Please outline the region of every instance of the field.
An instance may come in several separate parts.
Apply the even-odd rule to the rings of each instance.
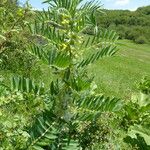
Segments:
[[[122,98],[126,98],[126,99],[130,98],[133,93],[137,91],[136,86],[137,83],[145,76],[149,76],[150,74],[150,45],[146,44],[142,45],[138,45],[130,41],[126,40],[120,40],[122,41],[118,41],[119,52],[113,57],[107,58],[100,60],[91,66],[89,69],[95,77],[95,81],[98,86],[98,91],[110,96],[116,96]]]

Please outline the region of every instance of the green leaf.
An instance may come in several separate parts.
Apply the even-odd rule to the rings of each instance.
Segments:
[[[24,92],[29,93],[34,92],[34,94],[39,94],[39,95],[43,94],[44,90],[43,84],[39,85],[36,85],[31,79],[22,77],[19,77],[15,76],[17,77],[12,77],[11,82],[11,90]]]
[[[118,51],[116,47],[117,46],[108,46],[104,48],[103,48],[99,51],[91,55],[87,58],[82,60],[78,65],[78,69],[80,67],[84,67],[98,60],[99,59],[103,58],[104,57],[112,56]]]
[[[143,126],[137,125],[133,125],[135,126],[131,126],[130,129],[129,133],[127,134],[130,135],[132,137],[136,137],[136,134],[138,134],[145,140],[146,144],[150,146],[150,128],[147,127],[147,128]]]
[[[138,134],[136,134],[136,138],[132,138],[129,136],[127,136],[124,140],[126,143],[131,144],[133,148],[137,147],[138,149],[143,150],[149,150],[150,149],[150,145],[147,145],[143,137]]]
[[[96,119],[100,117],[102,113],[109,112],[118,112],[120,111],[122,107],[122,103],[120,99],[118,99],[114,98],[112,99],[108,97],[105,98],[102,94],[102,96],[91,96],[84,99],[80,99],[76,104],[78,109],[78,117],[82,120],[92,120]]]

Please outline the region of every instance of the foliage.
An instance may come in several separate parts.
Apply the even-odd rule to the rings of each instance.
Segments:
[[[136,138],[132,138],[129,136],[125,138],[125,142],[130,143],[131,143],[132,147],[136,149],[145,150],[149,150],[150,148],[150,146],[147,145],[144,140],[143,137],[142,138],[139,134],[135,135],[138,137]]]
[[[97,13],[101,13],[101,7],[99,3],[95,1],[85,2],[81,0],[47,0],[43,3],[48,3],[49,7],[48,11],[39,12],[34,22],[28,24],[31,35],[33,39],[31,43],[26,44],[26,53],[35,57],[51,68],[54,77],[47,88],[42,82],[39,83],[35,80],[21,76],[12,77],[10,85],[4,83],[2,76],[0,80],[0,140],[1,149],[12,150],[24,149],[31,150],[76,150],[81,149],[85,150],[90,149],[115,149],[120,148],[133,149],[136,144],[139,148],[142,144],[145,148],[149,148],[149,143],[147,143],[149,136],[149,115],[149,97],[145,96],[147,100],[143,101],[143,97],[138,96],[130,101],[125,102],[117,98],[107,97],[96,92],[97,85],[95,83],[93,77],[88,75],[86,68],[94,62],[107,57],[112,56],[118,51],[116,44],[118,37],[114,31],[104,30],[98,27],[96,19]],[[149,92],[149,87],[146,80],[140,84],[140,88],[145,89]],[[92,35],[85,37],[84,31],[89,27],[92,31]],[[84,56],[84,52],[90,50],[92,53],[88,56]],[[128,144],[127,146],[122,139]],[[13,50],[15,48],[10,46]]]
[[[26,51],[26,43],[28,42],[27,37],[28,39],[27,23],[28,25],[28,18],[32,15],[28,4],[27,2],[23,8],[19,6],[18,1],[19,0],[11,0],[13,1],[7,0],[2,0],[0,3],[0,68],[4,70],[11,70],[12,72],[20,74],[24,74],[25,76],[29,76],[31,69],[35,63],[36,62],[34,57],[28,53]]]
[[[136,39],[135,40],[136,43],[138,44],[142,44],[146,43],[146,38],[142,36],[141,36]]]
[[[141,44],[145,43],[150,42],[149,40],[150,32],[149,28],[150,24],[150,6],[145,6],[147,7],[141,7],[136,10],[137,11],[119,10],[105,10],[106,14],[105,15],[97,16],[98,25],[103,27],[104,28],[109,28],[114,30],[117,31],[120,36],[121,40],[123,38],[135,41],[137,43]]]
[[[142,93],[146,94],[150,94],[150,79],[148,77],[144,77],[140,83],[138,85],[138,89],[142,91]]]
[[[84,149],[89,148],[96,142],[93,138],[93,142],[87,139],[95,136],[93,135],[99,133],[100,124],[97,121],[104,112],[114,113],[119,111],[121,107],[121,101],[117,99],[106,98],[102,95],[95,95],[95,89],[96,87],[93,81],[93,78],[88,76],[86,72],[86,66],[103,57],[111,56],[117,51],[115,43],[118,37],[115,32],[102,31],[97,28],[95,20],[95,12],[100,9],[100,5],[96,1],[95,3],[89,2],[81,4],[82,1],[76,0],[75,1],[69,0],[63,2],[58,0],[59,1],[46,1],[49,3],[50,7],[48,11],[43,13],[39,12],[38,16],[34,23],[29,26],[34,39],[32,46],[30,43],[28,50],[40,59],[46,64],[51,66],[57,78],[50,83],[50,88],[47,89],[43,87],[36,85],[32,80],[21,77],[12,78],[12,86],[7,88],[7,92],[2,95],[1,106],[3,119],[1,134],[1,144],[3,149],[66,149],[73,148],[78,149],[81,147]],[[82,30],[89,26],[94,27],[94,35],[86,39],[83,36]],[[82,59],[82,51],[87,49],[97,49],[98,52],[86,58]],[[10,117],[10,112],[15,114]],[[16,118],[20,118],[18,123]],[[8,105],[10,111],[7,111]],[[9,120],[5,118],[11,118]]]
[[[127,143],[131,144],[133,148],[134,147],[135,147],[139,149],[149,149],[150,147],[150,142],[149,144],[150,138],[150,127],[149,129],[150,123],[149,119],[150,115],[150,111],[149,113],[150,105],[150,94],[146,91],[148,90],[149,92],[150,87],[148,86],[149,80],[145,78],[138,86],[142,93],[141,93],[136,97],[131,100],[133,101],[128,102],[124,109],[125,111],[125,115],[123,118],[123,120],[122,125],[128,127],[127,129],[128,131],[128,136],[123,140]],[[147,89],[145,90],[142,89]]]

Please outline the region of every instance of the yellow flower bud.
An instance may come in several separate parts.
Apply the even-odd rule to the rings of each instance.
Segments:
[[[69,20],[64,19],[61,23],[64,25],[68,25],[69,24]]]
[[[61,46],[62,50],[63,50],[67,48],[67,46],[64,42]]]
[[[17,15],[21,17],[22,15],[23,17],[23,9],[19,8],[17,12]]]

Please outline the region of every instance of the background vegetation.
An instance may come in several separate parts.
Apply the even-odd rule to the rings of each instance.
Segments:
[[[100,16],[97,16],[97,20],[99,25],[104,28],[111,29],[117,31],[121,39],[128,39],[133,41],[138,44],[141,44],[145,43],[150,42],[150,30],[149,25],[150,27],[150,6],[145,6],[147,7],[141,7],[136,10],[137,11],[121,10],[104,10],[105,14]]]

